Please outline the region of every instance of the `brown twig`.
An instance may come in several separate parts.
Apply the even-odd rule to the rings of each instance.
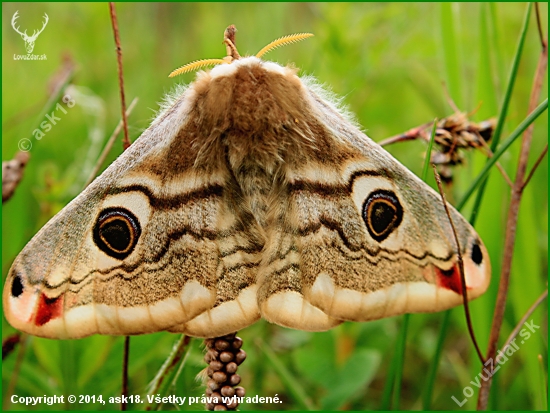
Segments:
[[[2,203],[8,201],[13,195],[23,176],[24,170],[30,156],[29,152],[19,151],[12,160],[2,162]]]
[[[110,11],[115,43],[116,45],[118,74],[119,84],[121,103],[121,110],[124,128],[124,133],[123,146],[124,150],[128,148],[131,144],[129,138],[127,121],[126,116],[126,109],[124,89],[123,75],[122,56],[122,49],[121,47],[115,6],[113,2],[109,2]]]
[[[513,186],[513,183],[508,175],[500,163],[501,162],[496,162],[496,164],[495,165],[500,172],[506,182],[510,188]],[[480,139],[480,142],[483,147],[486,151],[487,153],[487,157],[490,158],[494,156],[494,153],[492,152],[490,147],[484,139]]]
[[[115,42],[117,55],[117,62],[119,86],[121,103],[121,111],[124,130],[123,149],[126,150],[131,144],[129,137],[126,113],[126,109],[123,74],[122,55],[122,50],[120,40],[116,11],[114,2],[109,2],[109,7]],[[128,393],[128,365],[129,353],[130,337],[126,335],[124,346],[122,382],[122,393],[123,399],[121,403],[121,409],[122,411],[126,410],[126,404],[123,400]]]
[[[85,185],[86,188],[95,178],[106,158],[113,146],[115,141],[123,126],[123,119],[121,119],[112,133],[107,142],[94,167]],[[134,108],[138,101],[138,97],[134,98],[126,111],[126,115],[129,116]]]
[[[412,140],[417,140],[416,132],[422,128],[430,126],[432,124],[431,122],[412,129],[404,133],[387,138],[377,143],[382,147],[388,145],[394,144],[394,143],[407,141]]]
[[[536,107],[538,101],[540,96],[540,92],[542,89],[544,78],[544,73],[546,72],[548,63],[548,45],[547,38],[544,38],[540,24],[540,20],[538,4],[535,2],[537,19],[541,41],[542,50],[539,60],[531,94],[531,97],[529,105],[530,109]],[[535,165],[522,186],[522,191],[529,181],[534,171],[548,150],[547,145],[545,149],[535,164]],[[524,134],[524,140],[526,136],[531,136],[534,126],[532,123]]]
[[[505,343],[502,347],[503,351],[508,346],[517,335],[520,331],[523,325],[535,310],[544,300],[548,295],[548,288],[541,295],[527,311],[511,333]]]
[[[534,174],[534,173],[546,155],[548,151],[548,144],[546,144],[543,150],[539,156],[538,158],[527,177],[523,186],[526,187],[529,182]]]
[[[480,360],[483,365],[485,359],[480,349],[476,339],[471,320],[469,309],[466,285],[463,260],[461,252],[461,248],[455,226],[450,214],[442,186],[440,177],[435,164],[432,164],[435,178],[445,211],[452,229],[457,248],[457,259],[459,267],[461,282],[461,291],[463,299],[463,305],[468,328],[471,339]]]
[[[540,11],[538,2],[535,2],[535,10],[538,32],[541,43],[542,49],[547,48],[547,39],[545,39],[543,31],[542,26],[540,15]]]
[[[446,98],[448,103],[453,110],[457,113],[461,112],[460,111],[458,107],[452,97],[447,87],[447,86],[446,82],[442,81],[442,87]]]
[[[15,363],[6,392],[4,393],[3,410],[4,411],[10,410],[11,404],[11,395],[14,395],[15,388],[23,362],[29,338],[28,334],[22,333],[19,340],[20,345],[19,349]]]
[[[2,360],[3,360],[13,352],[13,351],[20,342],[21,340],[21,333],[19,332],[15,332],[17,333],[12,334],[5,339],[2,343]]]
[[[501,269],[501,273],[494,314],[490,334],[487,353],[487,359],[494,359],[497,353],[498,341],[505,311],[511,271],[520,205],[523,192],[526,172],[534,127],[532,123],[525,131],[523,135],[520,155],[515,179],[511,192],[510,206],[508,211]],[[548,59],[547,40],[540,31],[542,40],[542,49],[534,79],[529,104],[528,113],[532,112],[536,107],[541,93],[544,75],[547,69]],[[477,410],[486,410],[492,381],[492,376],[486,381],[482,381],[477,406]]]
[[[544,382],[543,389],[547,389],[548,387],[548,383],[547,374],[545,374],[547,365],[540,353],[537,357],[539,362],[540,370],[542,373],[543,378]],[[547,405],[548,399],[547,401],[548,397],[547,392],[543,391],[542,391],[544,399],[545,397],[546,405]]]

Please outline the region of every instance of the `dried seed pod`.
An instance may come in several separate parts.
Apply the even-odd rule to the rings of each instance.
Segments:
[[[436,125],[434,141],[436,145],[432,151],[431,162],[437,164],[442,177],[452,183],[452,167],[463,164],[464,160],[464,152],[471,149],[483,148],[492,137],[497,121],[493,118],[477,123],[473,122],[468,119],[469,114],[457,110],[454,114],[439,120]],[[403,134],[397,135],[380,142],[382,146],[387,144],[414,139],[421,139],[430,142],[433,123],[429,122],[425,124],[411,129]]]
[[[210,389],[210,392],[215,391],[220,389],[220,387],[219,383],[212,379],[209,379],[207,383],[207,393]]]
[[[231,341],[235,339],[236,333],[235,331],[234,333],[232,333],[222,337],[224,339],[228,341]]]
[[[240,375],[236,374],[239,364],[243,362],[246,358],[246,353],[241,348],[244,342],[234,333],[221,337],[205,340],[206,348],[206,353],[204,357],[205,362],[209,364],[207,369],[207,373],[210,378],[206,384],[206,395],[210,398],[210,402],[205,407],[209,410],[236,410],[238,406],[237,400],[235,399],[224,402],[221,396],[231,398],[236,395],[239,397],[244,397],[245,391],[243,387],[234,387],[242,381]]]
[[[216,340],[215,345],[214,345],[217,350],[221,351],[225,350],[229,347],[229,343],[228,341],[221,338]]]
[[[239,350],[242,346],[243,341],[242,340],[240,337],[235,337],[232,344],[233,349]]]
[[[243,387],[239,386],[234,388],[236,389],[235,390],[237,397],[244,397],[245,395],[245,389]]]
[[[245,350],[239,350],[235,356],[235,360],[238,365],[240,365],[246,358],[246,353],[243,351]]]
[[[231,362],[227,364],[225,369],[228,374],[232,374],[236,372],[238,370],[238,366],[235,362]]]
[[[227,363],[231,362],[234,358],[234,354],[228,351],[223,351],[219,356],[220,361],[223,363]]]
[[[231,397],[235,395],[235,389],[232,387],[228,385],[227,385],[223,387],[222,386],[221,392],[220,390],[221,395],[227,397]]]
[[[229,382],[231,386],[235,386],[239,384],[241,380],[241,378],[238,374],[234,374],[230,376],[229,381]]]
[[[220,384],[225,382],[227,380],[227,376],[224,372],[218,371],[217,371],[213,374],[212,378],[217,382],[220,383]]]
[[[214,360],[210,362],[210,367],[213,371],[214,372],[222,370],[224,368],[224,364],[222,361],[218,360]]]

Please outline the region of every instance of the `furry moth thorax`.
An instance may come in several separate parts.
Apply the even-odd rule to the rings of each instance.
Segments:
[[[93,334],[138,334],[164,330],[202,337],[216,337],[242,329],[262,317],[279,325],[311,331],[325,331],[346,320],[365,321],[411,312],[427,312],[443,310],[463,303],[455,241],[439,195],[360,131],[317,87],[297,76],[296,70],[253,57],[235,59],[198,74],[196,79],[111,166],[40,231],[14,261],[7,278],[3,296],[5,316],[14,327],[35,335],[56,338],[75,338]],[[457,230],[463,258],[468,298],[475,298],[486,290],[491,275],[488,253],[475,231],[456,210],[451,208],[451,217]]]

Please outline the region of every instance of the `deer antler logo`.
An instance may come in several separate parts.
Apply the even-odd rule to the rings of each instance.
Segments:
[[[19,33],[25,42],[26,51],[30,54],[34,50],[35,42],[38,36],[44,29],[49,21],[49,17],[45,12],[44,16],[44,22],[42,28],[38,31],[34,29],[32,36],[27,36],[27,31],[21,32],[17,26],[16,28],[16,21],[18,17],[18,10],[13,15],[11,23],[14,30]]]

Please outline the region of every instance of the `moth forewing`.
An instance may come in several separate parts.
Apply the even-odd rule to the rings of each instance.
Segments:
[[[47,224],[28,244],[11,267],[3,294],[6,318],[15,327],[39,336],[75,338],[91,334],[135,334],[167,330],[203,337],[219,336],[244,328],[261,317],[284,326],[312,331],[327,330],[346,320],[364,321],[410,312],[439,311],[462,303],[462,294],[455,242],[438,195],[357,128],[310,80],[302,81],[293,69],[254,57],[236,58],[197,75],[197,79],[153,123],[149,129],[87,189]],[[488,288],[490,265],[486,249],[472,227],[453,208],[451,216],[458,230],[469,298],[475,298]]]

